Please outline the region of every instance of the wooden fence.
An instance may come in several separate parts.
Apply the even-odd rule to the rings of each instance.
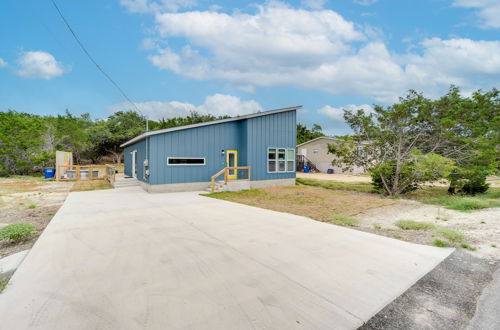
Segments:
[[[109,177],[112,173],[114,181],[116,171],[123,173],[123,164],[105,164],[103,165],[74,165],[70,166],[66,165],[57,166],[56,169],[55,179],[58,181],[67,181],[90,180],[109,180]]]

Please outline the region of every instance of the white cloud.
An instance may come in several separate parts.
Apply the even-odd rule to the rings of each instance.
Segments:
[[[370,6],[378,2],[378,0],[353,0],[354,3],[362,6]]]
[[[344,115],[344,110],[356,111],[357,110],[362,110],[367,114],[373,112],[373,107],[367,104],[359,105],[350,104],[343,107],[338,108],[327,105],[322,108],[318,109],[317,112],[326,116],[333,120],[339,121],[343,121],[344,120],[343,113]]]
[[[61,63],[57,61],[50,53],[42,51],[27,51],[21,53],[17,61],[18,65],[17,74],[23,78],[40,79],[44,79],[48,80],[62,75],[66,71]]]
[[[480,20],[479,25],[485,28],[500,28],[500,1],[496,0],[454,0],[453,5],[457,7],[471,8],[477,10],[477,14]]]
[[[146,0],[120,0],[120,4],[125,7],[126,7],[129,12],[136,13],[142,13],[159,12],[172,11],[174,12],[184,8],[189,8],[195,6],[198,2],[195,0],[160,0],[156,1]]]
[[[0,68],[3,67],[7,66],[7,62],[1,58],[0,59]]]
[[[204,103],[198,106],[188,103],[179,102],[175,101],[169,102],[152,101],[135,103],[142,113],[154,120],[165,118],[189,115],[191,111],[196,111],[202,114],[211,114],[217,116],[225,115],[236,116],[258,112],[263,110],[261,106],[254,100],[247,101],[243,101],[236,96],[220,94],[215,94],[206,97]],[[130,104],[126,103],[121,103],[109,107],[108,110],[111,112],[130,110]]]
[[[256,86],[293,86],[306,89],[319,90],[338,95],[358,95],[372,98],[378,102],[392,102],[409,89],[414,89],[428,93],[432,96],[439,95],[453,83],[465,89],[483,88],[487,89],[497,85],[500,80],[500,41],[477,41],[469,39],[430,39],[424,40],[406,53],[391,52],[373,27],[362,27],[345,19],[337,13],[328,9],[311,10],[295,8],[283,3],[272,1],[256,7],[256,12],[251,14],[237,11],[231,14],[211,11],[187,11],[179,13],[155,12],[156,45],[166,45],[169,38],[178,38],[186,43],[179,47],[156,47],[148,56],[149,61],[159,69],[172,71],[180,75],[199,80],[219,80],[246,91],[253,91]]]
[[[443,40],[438,38],[423,40],[422,45],[424,51],[423,55],[412,55],[408,56],[407,63],[405,67],[406,73],[413,83],[423,88],[426,84],[428,89],[452,83],[466,88],[474,86],[475,78],[485,81],[490,81],[492,86],[499,83],[500,79],[500,41],[475,41],[468,39],[455,39]]]
[[[327,2],[327,0],[302,0],[301,3],[304,6],[313,9],[322,9],[325,5]]]

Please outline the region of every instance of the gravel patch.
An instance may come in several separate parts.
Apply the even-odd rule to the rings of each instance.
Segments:
[[[383,233],[381,230],[375,233],[390,236],[396,232],[405,240],[411,241],[416,243],[427,244],[433,240],[426,232],[422,231],[415,232],[409,231],[402,231],[394,225],[398,220],[410,220],[424,222],[429,222],[439,226],[459,231],[465,235],[466,242],[478,249],[474,251],[470,251],[473,255],[494,260],[500,260],[500,208],[493,208],[473,211],[471,212],[462,212],[446,209],[440,206],[423,204],[417,201],[405,200],[398,200],[396,204],[373,209],[366,210],[356,216],[360,222],[360,227],[372,228],[374,224],[378,224],[381,228],[388,229],[392,232]]]

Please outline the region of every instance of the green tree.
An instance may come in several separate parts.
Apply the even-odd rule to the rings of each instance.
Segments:
[[[322,132],[322,128],[321,126],[317,124],[313,124],[313,127],[310,129],[306,128],[308,127],[299,123],[298,125],[297,123],[297,139],[295,143],[300,144],[325,135]]]
[[[116,164],[122,162],[123,150],[120,146],[121,144],[145,131],[145,120],[137,113],[133,111],[120,112],[115,113],[107,118],[107,120],[97,121],[90,130],[91,140],[93,145],[93,149],[92,153],[95,158],[105,155],[111,154],[113,157]]]
[[[59,115],[56,117],[44,117],[47,126],[46,137],[46,144],[49,145],[52,151],[60,150],[72,152],[76,163],[81,163],[83,159],[87,158],[92,147],[90,131],[94,124],[88,113],[83,114],[80,116],[75,116],[68,110],[66,110],[65,115]]]
[[[446,95],[435,101],[420,116],[424,130],[424,138],[428,145],[422,148],[428,152],[435,152],[452,159],[456,162],[457,167],[448,177],[450,183],[449,192],[454,193],[458,191],[469,193],[484,192],[488,187],[485,181],[487,176],[498,172],[498,167],[500,136],[500,100],[499,91],[495,89],[489,92],[475,91],[471,97],[463,97],[457,87],[452,86]]]
[[[373,113],[367,114],[362,110],[352,111],[344,110],[344,118],[354,132],[352,136],[339,137],[338,143],[328,145],[329,152],[337,156],[332,164],[348,169],[357,166],[363,167],[371,173],[374,186],[389,195],[393,196],[415,189],[425,181],[436,180],[448,175],[454,168],[454,162],[448,158],[430,152],[426,153],[421,152],[428,144],[424,136],[427,131],[421,119],[421,114],[428,111],[428,107],[432,106],[432,101],[411,90],[406,97],[400,99],[399,103],[387,107],[375,106]],[[438,137],[435,143],[442,143]]]
[[[47,129],[44,119],[38,116],[9,110],[5,112],[0,112],[0,175],[4,176],[12,174],[28,174],[39,170],[44,166],[53,165],[52,157],[53,153],[45,148],[45,141],[44,134]]]
[[[152,125],[149,126],[153,129],[161,129],[170,128],[188,125],[217,120],[231,118],[228,116],[219,116],[217,117],[213,115],[209,114],[201,114],[195,111],[191,111],[189,115],[185,117],[179,117],[163,118],[156,122],[152,121]]]

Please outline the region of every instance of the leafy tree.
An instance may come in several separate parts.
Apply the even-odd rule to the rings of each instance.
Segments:
[[[189,115],[185,117],[179,117],[163,118],[156,122],[152,122],[152,129],[162,129],[188,125],[194,124],[216,120],[230,118],[230,116],[219,116],[217,117],[210,114],[201,114],[195,111],[191,111]]]
[[[399,103],[387,107],[375,106],[373,114],[365,114],[363,110],[352,111],[344,110],[344,117],[352,129],[355,135],[340,137],[337,143],[328,145],[329,152],[337,156],[333,163],[347,169],[357,166],[363,167],[371,173],[374,186],[389,195],[393,196],[415,189],[425,181],[436,180],[448,175],[453,169],[453,161],[445,157],[432,153],[422,153],[422,149],[428,144],[423,138],[424,132],[420,115],[431,105],[431,101],[411,90],[406,97],[400,99]]]
[[[298,125],[297,123],[297,139],[296,144],[300,144],[325,135],[322,132],[322,128],[321,126],[317,124],[313,124],[313,127],[309,130],[306,126],[299,123]]]
[[[374,184],[391,196],[416,188],[421,182],[439,179],[440,174],[450,181],[450,192],[454,193],[457,189],[464,193],[484,192],[488,187],[485,181],[487,175],[498,172],[500,121],[500,107],[499,92],[495,89],[485,93],[477,91],[470,97],[462,97],[458,88],[452,86],[447,94],[437,100],[431,100],[412,90],[405,98],[400,98],[400,102],[386,108],[376,106],[373,114],[366,115],[363,111],[345,111],[344,117],[354,132],[353,136],[339,138],[340,143],[329,146],[329,151],[339,157],[333,163],[348,169],[355,165],[363,167],[371,172]],[[440,170],[431,176],[418,174],[416,171],[421,164]],[[426,158],[434,160],[429,163]],[[420,157],[414,157],[420,153]]]
[[[145,120],[137,113],[133,111],[129,111],[125,112],[117,112],[110,116],[104,121],[97,121],[90,130],[90,133],[92,137],[93,153],[94,157],[101,155],[105,155],[109,154],[113,155],[114,160],[116,163],[120,163],[123,155],[123,151],[120,145],[130,139],[144,132],[145,130]]]
[[[91,138],[90,129],[94,124],[88,113],[83,114],[79,117],[75,116],[68,110],[66,110],[65,115],[59,115],[56,117],[46,117],[45,119],[48,126],[46,138],[46,142],[51,145],[51,150],[67,150],[72,152],[76,163],[81,163],[82,159],[87,157],[92,146],[90,139]]]
[[[0,175],[3,176],[11,174],[22,174],[35,172],[50,163],[53,158],[51,151],[44,148],[45,141],[43,135],[47,128],[44,121],[41,117],[24,113],[20,113],[10,110],[6,112],[0,112]]]
[[[464,97],[460,95],[460,90],[453,85],[447,94],[435,101],[428,111],[422,114],[422,120],[428,129],[426,133],[426,138],[428,145],[424,150],[438,153],[455,160],[457,167],[448,178],[450,183],[449,192],[454,193],[458,191],[472,194],[486,191],[488,187],[485,181],[487,176],[498,172],[498,167],[500,136],[500,98],[499,91],[495,89],[489,92],[475,91],[471,97]]]

